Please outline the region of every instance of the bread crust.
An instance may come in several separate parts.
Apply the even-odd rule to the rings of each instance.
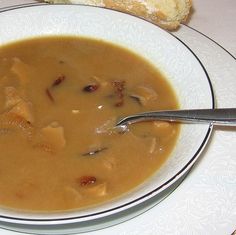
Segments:
[[[84,4],[91,5],[100,6],[117,10],[124,12],[141,17],[151,22],[156,24],[165,29],[170,30],[175,30],[179,27],[180,23],[186,22],[189,16],[192,5],[192,0],[44,0],[45,2],[54,3],[65,3]]]

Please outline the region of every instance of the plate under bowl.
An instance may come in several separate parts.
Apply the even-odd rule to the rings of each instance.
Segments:
[[[190,49],[182,42],[169,33],[161,29],[155,25],[137,17],[115,11],[97,7],[78,5],[39,5],[35,6],[20,7],[4,11],[0,13],[0,46],[15,41],[35,37],[54,35],[75,35],[93,38],[97,38],[120,45],[138,53],[144,57],[165,74],[176,93],[180,103],[181,109],[214,108],[214,100],[212,87],[208,76],[204,68],[198,59]],[[132,208],[156,197],[175,184],[187,173],[197,159],[206,144],[211,132],[211,126],[207,125],[199,124],[197,125],[182,125],[179,138],[175,148],[167,161],[158,172],[144,183],[130,192],[123,196],[98,206],[92,208],[70,212],[44,214],[46,213],[36,213],[22,212],[0,208],[0,220],[4,223],[14,223],[19,225],[46,226],[64,225],[87,222],[108,217]]]

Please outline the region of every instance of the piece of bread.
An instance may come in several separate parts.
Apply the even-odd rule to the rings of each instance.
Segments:
[[[146,19],[156,24],[165,29],[169,30],[173,30],[177,29],[180,24],[181,23],[186,21],[189,15],[192,4],[192,0],[44,0],[45,2],[54,3],[63,3],[82,4],[100,6],[108,8],[114,9],[132,14]]]

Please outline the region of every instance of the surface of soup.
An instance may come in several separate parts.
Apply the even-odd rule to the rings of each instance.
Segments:
[[[122,133],[113,128],[118,118],[134,113],[153,110],[178,108],[177,100],[173,91],[164,77],[149,63],[134,53],[112,44],[94,39],[71,37],[46,37],[27,40],[3,46],[0,49],[0,206],[29,210],[49,211],[74,209],[89,206],[109,200],[131,190],[153,174],[164,162],[175,145],[179,128],[177,124],[158,121],[136,124],[130,127],[128,132]]]

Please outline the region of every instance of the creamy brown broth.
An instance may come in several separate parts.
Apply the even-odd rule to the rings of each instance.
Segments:
[[[127,115],[145,111],[164,109],[178,109],[178,102],[172,89],[161,73],[144,59],[125,49],[102,41],[85,38],[69,37],[49,37],[47,38],[36,38],[7,45],[0,47],[0,189],[0,205],[20,209],[45,211],[74,209],[89,206],[109,200],[131,190],[152,175],[165,161],[175,145],[179,128],[176,124],[164,122],[153,122],[134,124],[127,133],[117,133],[113,127],[118,118]]]

